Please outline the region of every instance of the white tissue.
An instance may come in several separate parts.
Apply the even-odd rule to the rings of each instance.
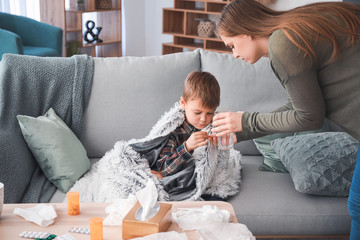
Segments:
[[[41,204],[36,205],[38,206],[27,208],[14,208],[13,213],[22,217],[26,220],[32,222],[33,222],[43,227],[46,227],[55,222],[54,221],[54,220],[57,216],[56,212],[53,206],[49,205]]]
[[[214,205],[205,205],[201,208],[182,208],[178,211],[172,213],[172,217],[183,231],[191,230],[195,230],[212,223],[230,223],[230,212],[226,210],[221,210]]]
[[[170,232],[165,232],[157,233],[145,236],[145,237],[134,238],[131,240],[170,240],[168,239],[175,240],[188,240],[188,239],[185,233],[180,233],[173,231],[168,231]]]
[[[249,230],[246,225],[239,223],[212,223],[212,224],[201,226],[197,231],[200,236],[201,236],[201,240],[221,240],[225,239],[230,240],[254,240],[256,239]]]
[[[149,179],[146,186],[142,189],[135,193],[138,200],[139,201],[142,208],[142,211],[138,220],[145,221],[156,215],[158,209],[156,209],[158,206],[157,200],[158,198],[158,193],[157,189],[153,180]]]
[[[137,200],[136,196],[131,194],[132,195],[129,195],[127,199],[119,199],[115,200],[112,204],[105,208],[105,212],[109,215],[103,220],[103,225],[114,226],[121,226],[122,224],[122,220],[135,204],[136,204]]]

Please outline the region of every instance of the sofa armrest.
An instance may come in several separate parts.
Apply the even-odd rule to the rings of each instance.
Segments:
[[[22,39],[16,34],[12,32],[2,29],[0,29],[0,60],[2,59],[2,55],[5,53],[22,54],[23,54],[23,46]]]

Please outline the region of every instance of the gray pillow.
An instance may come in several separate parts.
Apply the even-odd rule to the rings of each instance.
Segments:
[[[313,133],[323,132],[328,130],[328,126],[326,122],[325,121],[321,129],[309,131],[300,132],[292,133],[279,133],[268,135],[254,139],[253,140],[254,144],[255,142],[256,147],[263,156],[264,158],[263,164],[259,167],[259,170],[263,171],[282,172],[288,172],[287,168],[284,166],[280,159],[280,158],[271,145],[271,141],[272,141],[279,138],[285,138],[285,137],[301,135]]]
[[[75,135],[62,119],[57,116],[54,110],[51,107],[44,116],[40,116],[36,118],[30,116],[18,115],[17,117],[23,136],[27,144],[45,175],[58,189],[65,193],[66,193],[83,174],[89,170],[90,166],[90,162],[88,158],[84,147]]]
[[[317,133],[287,137],[286,138],[273,140],[271,144],[274,148],[275,152],[279,155],[281,161],[288,170],[293,181],[297,191],[310,194],[328,196],[348,196],[354,170],[359,142],[345,132],[325,132],[323,133]]]

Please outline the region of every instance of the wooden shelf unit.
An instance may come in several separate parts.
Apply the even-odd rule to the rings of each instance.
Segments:
[[[122,55],[121,17],[121,0],[111,0],[111,9],[97,9],[95,3],[96,0],[84,0],[84,9],[81,10],[77,9],[77,0],[68,0],[68,3],[65,7],[65,0],[40,0],[40,5],[41,21],[57,26],[63,29],[64,33],[64,39],[63,56],[70,56],[67,52],[68,47],[70,47],[70,44],[78,45],[80,54],[87,54],[94,57],[118,57]],[[104,42],[98,43],[87,43],[84,39],[84,34],[87,30],[85,25],[87,20],[91,20],[95,22],[95,27],[92,31],[97,35],[97,27],[103,27],[98,37]],[[90,35],[87,38],[92,39]]]
[[[163,8],[163,34],[168,34],[173,36],[173,43],[162,43],[162,54],[167,54],[185,51],[186,49],[191,50],[198,48],[224,53],[231,53],[231,49],[227,48],[221,40],[215,36],[211,37],[200,37],[197,32],[197,27],[199,23],[198,19],[206,19],[218,16],[219,17],[224,6],[232,0],[174,0],[174,8]]]

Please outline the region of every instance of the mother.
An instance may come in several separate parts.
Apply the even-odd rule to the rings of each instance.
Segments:
[[[232,49],[235,58],[239,58],[252,64],[256,62],[262,57],[269,57],[270,63],[274,72],[287,92],[289,97],[288,103],[271,113],[230,112],[217,114],[213,120],[214,131],[220,136],[234,131],[238,141],[255,138],[272,133],[305,131],[317,129],[321,127],[326,117],[341,126],[345,131],[360,141],[360,19],[360,6],[355,4],[338,2],[314,3],[287,11],[274,11],[253,0],[235,0],[226,6],[223,11],[218,26],[218,33],[225,44]],[[350,214],[353,218],[352,233],[352,239],[360,239],[360,234],[355,237],[355,228],[358,235],[360,228],[360,180],[356,191],[354,185],[355,177],[359,177],[355,173],[349,200]],[[359,165],[355,171],[360,172]]]

